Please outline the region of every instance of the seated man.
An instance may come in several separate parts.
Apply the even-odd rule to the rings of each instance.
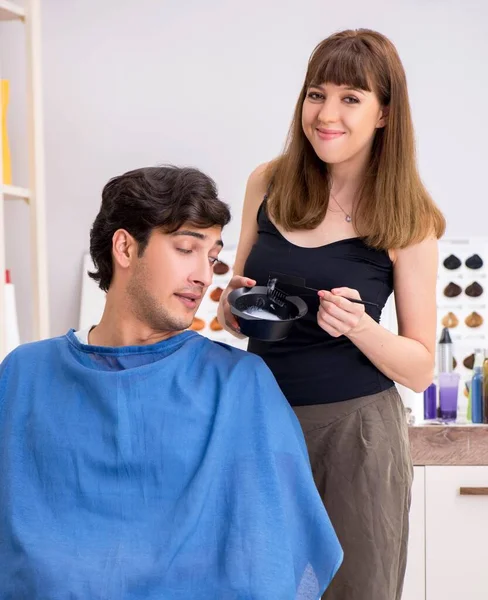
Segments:
[[[107,293],[103,318],[88,332],[69,332],[64,336],[19,347],[6,358],[0,369],[0,600],[306,600],[319,598],[340,565],[343,554],[313,481],[302,434],[296,418],[264,363],[257,356],[217,343],[187,330],[209,284],[222,245],[221,231],[231,218],[227,206],[218,199],[214,182],[197,170],[164,167],[138,169],[111,180],[103,190],[101,209],[92,227],[90,250],[96,270],[91,275]]]

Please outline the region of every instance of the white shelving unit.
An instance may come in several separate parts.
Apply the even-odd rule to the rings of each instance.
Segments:
[[[4,216],[4,201],[28,202],[30,212],[30,240],[32,259],[32,294],[33,328],[31,339],[36,340],[48,337],[49,333],[48,287],[45,211],[44,155],[43,142],[41,68],[41,45],[40,0],[26,0],[25,8],[9,0],[0,0],[0,28],[13,26],[18,27],[19,23],[25,27],[27,70],[25,74],[28,105],[28,113],[29,155],[26,159],[29,164],[29,188],[25,189],[14,185],[4,185],[2,169],[2,147],[0,143],[0,360],[4,357],[6,349],[5,334],[5,309],[4,305],[5,293],[5,233],[7,225]]]
[[[26,12],[25,9],[17,5],[16,3],[9,0],[0,0],[0,21],[8,21],[18,19],[25,20],[26,16]]]

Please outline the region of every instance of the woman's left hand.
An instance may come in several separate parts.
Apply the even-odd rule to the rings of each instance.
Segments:
[[[338,337],[342,335],[347,335],[356,330],[366,314],[364,305],[351,302],[346,298],[361,299],[359,291],[344,287],[342,288],[336,288],[330,291],[319,291],[320,304],[317,319],[319,326],[333,337]]]

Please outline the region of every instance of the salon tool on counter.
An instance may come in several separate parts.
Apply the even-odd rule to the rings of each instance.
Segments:
[[[450,373],[454,370],[453,357],[453,346],[448,327],[443,327],[437,348],[437,358],[438,362],[437,369],[438,373]]]
[[[439,396],[440,418],[445,421],[456,421],[458,408],[458,400],[460,377],[459,373],[451,372],[439,373],[438,379],[439,385]]]

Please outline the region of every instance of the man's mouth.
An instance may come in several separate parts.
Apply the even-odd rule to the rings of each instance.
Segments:
[[[176,293],[175,295],[186,307],[191,309],[196,307],[198,303],[202,298],[203,294],[187,293]]]

